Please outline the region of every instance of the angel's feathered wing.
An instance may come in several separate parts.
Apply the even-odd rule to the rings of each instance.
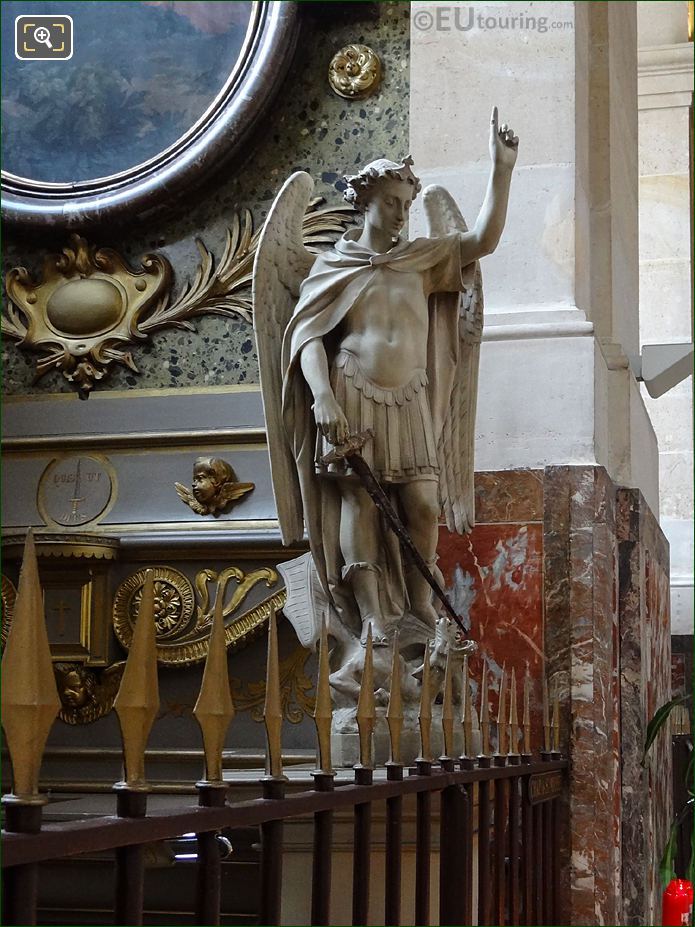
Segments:
[[[303,243],[302,221],[314,190],[314,181],[306,172],[295,172],[288,179],[279,192],[270,210],[260,237],[254,265],[252,290],[254,327],[259,362],[260,378],[274,493],[283,543],[288,544],[303,538],[304,530],[301,497],[295,462],[282,421],[282,384],[281,351],[283,335],[297,303],[300,285],[308,274],[316,257],[307,250]]]
[[[178,497],[194,511],[198,514],[206,514],[207,510],[199,504],[192,492],[187,487],[177,481],[174,485],[177,493]]]
[[[219,504],[224,505],[240,498],[255,488],[255,483],[233,482],[227,482],[221,487],[219,493]]]
[[[483,326],[483,294],[480,268],[477,261],[464,276],[464,287],[461,293],[433,294],[434,330],[430,336],[428,363],[433,414],[440,470],[440,501],[449,530],[464,533],[471,530],[475,521],[474,465],[475,424],[480,345]],[[438,186],[428,186],[423,193],[423,202],[431,237],[439,237],[455,231],[466,232],[468,227],[449,192]]]

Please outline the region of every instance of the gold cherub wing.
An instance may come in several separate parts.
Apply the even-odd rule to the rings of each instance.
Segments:
[[[174,486],[179,497],[184,504],[188,505],[192,510],[198,514],[207,514],[207,509],[200,505],[193,494],[191,490],[179,482],[175,482]]]
[[[254,328],[259,362],[260,379],[275,500],[283,543],[287,545],[303,538],[304,526],[300,489],[295,462],[282,419],[282,380],[281,351],[283,335],[297,303],[300,285],[309,273],[316,257],[303,244],[303,219],[313,193],[314,183],[309,174],[300,171],[291,175],[280,190],[270,210],[262,230],[254,263],[252,292]]]
[[[230,502],[238,499],[255,488],[255,483],[231,482],[226,482],[220,488],[218,494],[218,504],[222,507]]]
[[[483,291],[480,267],[477,261],[462,271],[462,290],[458,293],[437,293],[431,297],[435,318],[435,329],[428,346],[428,367],[440,472],[439,494],[448,529],[462,534],[471,530],[475,523],[474,460],[475,424],[480,346],[483,326]],[[435,185],[425,188],[423,202],[431,237],[445,236],[455,232],[467,232],[467,226],[455,201],[444,188]]]

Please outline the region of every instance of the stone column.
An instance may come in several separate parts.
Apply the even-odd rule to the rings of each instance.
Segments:
[[[693,337],[690,186],[691,152],[690,124],[693,95],[693,45],[687,34],[687,5],[686,1],[662,3],[641,2],[638,7],[639,73],[640,325],[640,344],[690,342]],[[643,389],[645,400],[659,443],[660,493],[660,523],[671,546],[671,594],[673,634],[693,634],[693,545],[692,528],[693,494],[692,478],[693,466],[693,382],[690,377],[661,398],[651,399]]]
[[[664,730],[650,750],[644,767],[641,762],[648,724],[657,709],[670,700],[671,688],[668,544],[655,519],[638,491],[622,489],[617,492],[616,521],[619,555],[620,681],[622,840],[622,884],[623,924],[636,926],[660,923],[661,897],[659,862],[667,842],[672,821],[671,766],[671,736]]]
[[[657,449],[654,435],[626,356],[638,345],[636,35],[635,4],[561,2],[476,4],[415,2],[412,7],[410,128],[411,152],[424,183],[441,183],[453,192],[469,223],[476,221],[489,171],[488,138],[490,109],[494,103],[522,140],[505,233],[496,253],[482,261],[486,306],[486,324],[481,360],[476,449],[477,468],[489,470],[567,464],[602,464],[616,482],[639,486],[652,508],[658,505]],[[410,234],[425,233],[423,213],[415,205]]]
[[[476,470],[545,469],[544,592],[543,596],[546,672],[560,689],[571,764],[569,826],[565,858],[570,886],[562,922],[576,924],[623,924],[622,879],[627,855],[631,880],[649,865],[643,849],[622,846],[622,765],[640,746],[622,738],[619,584],[616,494],[620,486],[639,488],[650,510],[658,512],[658,453],[655,435],[627,357],[639,347],[638,283],[637,36],[635,3],[571,2],[470,4],[415,2],[411,14],[411,153],[423,183],[441,183],[453,193],[469,223],[475,222],[489,172],[488,137],[490,109],[494,103],[521,138],[507,226],[498,251],[481,262],[487,311],[481,358],[476,445]],[[427,233],[422,210],[415,208],[410,234]],[[645,613],[631,617],[630,640],[637,639]],[[668,654],[658,657],[660,674]]]

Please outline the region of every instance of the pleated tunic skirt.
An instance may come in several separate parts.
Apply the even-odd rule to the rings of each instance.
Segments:
[[[331,369],[331,384],[337,401],[346,416],[351,435],[371,429],[374,435],[362,448],[362,455],[380,482],[399,483],[420,479],[438,479],[439,472],[431,413],[427,391],[427,375],[424,369],[417,370],[407,385],[394,389],[386,389],[375,384],[364,374],[355,355],[342,349],[336,356]],[[316,447],[316,472],[321,475],[334,476],[355,476],[351,468],[343,461],[326,465],[321,460],[334,447],[318,432]]]

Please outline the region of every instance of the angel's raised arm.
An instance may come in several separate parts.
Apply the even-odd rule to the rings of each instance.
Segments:
[[[494,107],[491,115],[490,134],[490,150],[492,166],[484,201],[473,229],[461,236],[462,263],[465,265],[493,252],[497,247],[505,225],[512,171],[516,160],[519,140],[507,124],[498,125],[497,107]]]

